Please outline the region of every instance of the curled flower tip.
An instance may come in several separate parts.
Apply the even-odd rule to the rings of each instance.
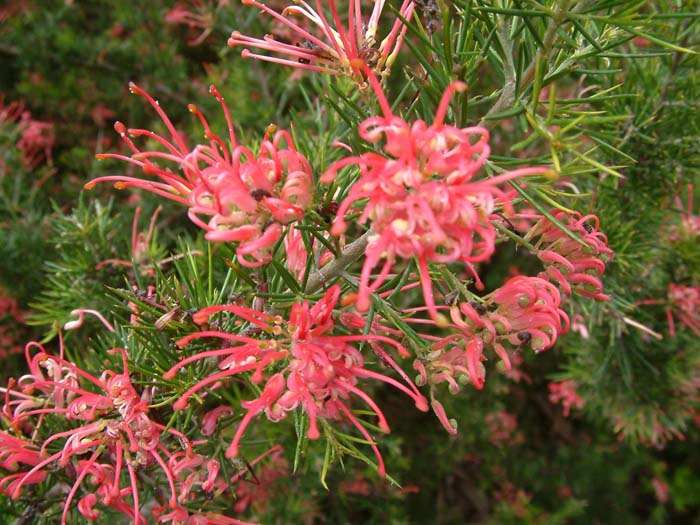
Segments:
[[[429,409],[428,403],[426,398],[425,397],[421,395],[417,395],[415,399],[415,405],[418,410],[422,412],[427,412]]]
[[[216,87],[216,86],[212,84],[209,88],[209,93],[223,103],[224,99],[224,98]]]
[[[315,418],[312,418],[310,422],[309,428],[307,432],[307,435],[308,439],[312,440],[316,440],[320,438],[320,434]]]
[[[449,418],[448,417],[442,404],[436,399],[431,399],[431,406],[438,419],[443,426],[449,434],[454,435],[458,433],[456,420]]]
[[[121,136],[122,136],[126,135],[127,131],[127,129],[125,125],[121,122],[120,121],[116,121],[114,125],[114,128],[117,133]]]
[[[129,90],[132,94],[142,96],[146,93],[140,88],[132,81],[130,81],[128,85]]]
[[[270,123],[266,128],[265,133],[266,131],[266,135],[272,135],[276,133],[278,129],[278,127],[276,124],[272,123]]]
[[[187,107],[189,112],[195,115],[196,115],[200,114],[199,110],[195,104],[191,104],[190,102]]]
[[[67,322],[64,326],[64,330],[73,330],[81,327],[84,321],[84,315],[87,313],[93,315],[99,319],[107,329],[111,332],[115,332],[114,327],[98,312],[94,310],[88,309],[76,309],[71,312],[71,315],[77,315],[79,319]]]
[[[222,405],[210,411],[204,416],[201,428],[201,433],[205,436],[213,435],[216,429],[220,417],[233,414],[233,410],[230,406]]]
[[[83,189],[88,191],[93,189],[95,185],[95,183],[94,181],[90,181],[90,182],[84,184]]]

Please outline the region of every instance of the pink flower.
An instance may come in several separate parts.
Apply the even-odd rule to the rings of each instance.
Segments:
[[[132,517],[138,525],[146,522],[140,511],[137,469],[158,466],[171,490],[170,504],[174,505],[176,498],[175,478],[165,459],[173,455],[166,446],[166,435],[175,436],[178,450],[183,443],[191,453],[191,446],[185,436],[150,419],[146,400],[137,394],[130,380],[125,351],[119,348],[113,349],[111,353],[121,353],[123,364],[123,373],[106,370],[98,379],[62,357],[47,354],[39,344],[27,344],[27,358],[31,373],[18,381],[15,388],[7,388],[3,414],[12,428],[21,428],[33,436],[31,443],[0,433],[0,461],[15,471],[22,465],[22,471],[0,479],[0,487],[13,498],[18,498],[24,485],[41,482],[48,472],[55,470],[73,471],[73,484],[66,496],[61,523],[65,524],[69,509],[81,486],[89,482],[95,490],[78,501],[78,510],[89,519],[96,519],[99,515],[96,505],[108,506]],[[47,414],[61,415],[74,428],[46,435],[41,424]],[[63,443],[58,452],[49,455],[47,451],[56,448],[57,441]],[[32,357],[29,351],[36,347],[41,351]],[[122,487],[124,474],[128,479],[128,486]]]
[[[666,503],[669,499],[669,487],[667,483],[660,479],[655,477],[651,482],[654,493],[657,499],[661,503]]]
[[[614,256],[613,252],[607,245],[607,237],[599,229],[599,218],[594,215],[581,216],[578,212],[568,214],[560,210],[552,210],[551,215],[565,226],[572,233],[582,240],[576,240],[544,216],[531,228],[525,237],[526,240],[538,239],[535,244],[538,258],[545,264],[545,270],[539,276],[557,282],[564,293],[570,296],[573,290],[583,295],[604,301],[609,301],[610,297],[602,292],[603,286],[600,279],[606,268],[606,263],[612,260]]]
[[[249,46],[279,54],[283,57],[255,54],[244,48],[242,56],[286,65],[301,69],[352,77],[364,86],[363,65],[381,77],[387,76],[400,48],[407,28],[398,17],[393,23],[389,34],[379,43],[376,35],[385,0],[373,0],[374,6],[369,19],[363,19],[360,0],[348,0],[347,22],[342,21],[334,0],[328,0],[329,18],[321,0],[315,0],[315,9],[304,0],[299,0],[279,13],[256,0],[243,0],[243,4],[257,7],[290,30],[296,41],[289,43],[279,42],[269,35],[261,39],[247,37],[234,30],[228,42],[228,46]],[[414,9],[414,1],[403,0],[398,12],[403,19],[410,20]],[[293,17],[301,19],[298,23]]]
[[[680,213],[680,224],[674,224],[670,227],[669,236],[671,240],[676,242],[684,240],[689,240],[700,236],[700,215],[694,214],[693,200],[694,188],[693,184],[687,184],[687,200],[684,207],[679,195],[675,197],[676,208]]]
[[[516,417],[503,409],[498,412],[489,414],[485,416],[485,421],[490,433],[491,442],[498,447],[512,446],[524,442],[524,437],[522,433],[517,431],[518,423]]]
[[[204,117],[194,105],[190,105],[190,111],[199,117],[209,143],[189,150],[184,140],[155,100],[133,83],[129,85],[132,92],[146,98],[162,119],[171,134],[172,141],[144,129],[128,129],[118,121],[114,127],[133,153],[130,157],[117,154],[98,155],[98,159],[115,158],[134,164],[143,170],[144,175],[155,175],[158,180],[125,176],[107,176],[94,179],[85,185],[86,190],[92,188],[97,182],[115,181],[116,188],[137,187],[178,202],[189,207],[189,217],[195,224],[207,231],[206,237],[209,241],[238,243],[237,253],[239,262],[246,266],[258,266],[270,260],[270,249],[282,235],[283,225],[303,217],[305,209],[311,201],[313,178],[309,162],[296,150],[289,133],[280,130],[270,139],[266,134],[257,155],[245,147],[237,144],[229,112],[220,93],[212,86],[209,91],[221,103],[228,125],[230,145],[213,133]],[[129,137],[145,137],[157,141],[167,151],[140,151]],[[182,172],[182,176],[160,166],[157,161],[170,161]],[[210,217],[206,221],[199,216]]]
[[[675,336],[675,330],[674,315],[682,325],[694,332],[695,334],[700,335],[700,286],[687,286],[670,283],[668,287],[668,299],[669,305],[666,311],[669,327],[669,332],[672,337]]]
[[[358,201],[365,202],[358,223],[371,222],[372,234],[365,253],[358,294],[358,310],[365,311],[369,306],[369,296],[383,284],[397,258],[417,258],[425,302],[432,317],[437,318],[428,264],[432,262],[442,263],[463,262],[480,284],[473,264],[489,260],[495,249],[495,228],[489,218],[497,207],[511,208],[510,199],[498,185],[515,178],[530,175],[552,173],[546,168],[525,168],[493,177],[472,180],[489,157],[488,130],[478,127],[459,128],[443,124],[451,94],[467,88],[462,82],[452,83],[444,93],[433,122],[430,126],[420,120],[410,124],[393,114],[376,78],[370,72],[369,77],[380,103],[384,115],[370,118],[360,124],[359,135],[367,141],[375,144],[384,138],[383,155],[370,152],[344,159],[331,166],[321,179],[325,182],[333,180],[342,168],[352,165],[359,166],[361,175],[341,204],[331,231],[336,236],[346,230],[344,216]],[[372,271],[382,262],[378,274],[370,284]]]
[[[284,239],[285,255],[286,253],[285,262],[287,267],[297,278],[300,283],[304,281],[306,273],[309,254],[306,248],[301,231],[297,228],[291,228]],[[324,247],[321,244],[315,237],[311,236],[311,245],[313,255],[318,254],[318,267],[321,267],[333,258],[332,253]]]
[[[363,341],[379,344],[388,344],[404,352],[403,347],[392,339],[377,335],[332,335],[335,325],[333,312],[340,295],[340,288],[334,285],[319,302],[312,305],[307,301],[293,305],[288,321],[254,310],[233,305],[208,307],[195,314],[195,322],[205,322],[215,313],[226,311],[248,322],[255,330],[264,332],[270,338],[262,339],[219,331],[202,331],[187,336],[178,342],[178,346],[184,347],[194,340],[214,337],[233,342],[233,346],[201,352],[183,360],[164,374],[166,379],[174,377],[178,370],[190,363],[212,357],[218,357],[220,371],[202,380],[186,391],[174,405],[174,409],[183,409],[192,395],[206,386],[220,384],[225,379],[252,372],[249,377],[253,383],[265,382],[260,397],[240,404],[247,411],[240,422],[227,452],[228,457],[237,457],[240,439],[253,418],[264,412],[267,418],[274,422],[285,418],[288,412],[299,407],[309,416],[308,438],[316,440],[320,437],[319,420],[346,420],[354,425],[371,446],[377,458],[380,473],[384,473],[383,461],[375,444],[365,427],[350,410],[347,403],[352,395],[361,399],[379,419],[379,428],[388,433],[389,428],[383,413],[372,399],[357,386],[359,379],[370,378],[390,384],[412,398],[419,409],[427,411],[427,401],[409,380],[404,384],[392,378],[365,368],[363,355],[349,343]],[[385,362],[407,379],[396,363],[384,352]],[[269,375],[268,368],[274,368],[275,374]]]
[[[256,514],[261,515],[265,513],[268,503],[278,492],[280,485],[278,481],[290,474],[289,466],[282,453],[281,445],[277,445],[251,461],[247,465],[231,478],[231,483],[236,483],[235,493],[236,497],[236,502],[234,506],[234,512],[242,514],[249,506],[255,509]],[[261,461],[267,457],[271,458],[257,473],[253,470]],[[245,478],[253,476],[253,480]]]
[[[500,288],[483,298],[483,302],[463,303],[449,307],[452,324],[446,325],[454,332],[442,337],[431,336],[435,341],[430,347],[430,353],[414,362],[414,368],[420,372],[420,384],[430,383],[432,386],[446,381],[452,394],[457,394],[461,385],[471,382],[475,388],[480,389],[484,387],[486,371],[483,363],[486,359],[485,350],[493,350],[504,363],[506,371],[511,371],[511,352],[531,348],[536,352],[541,352],[553,346],[559,334],[567,332],[569,323],[567,315],[560,307],[561,298],[557,289],[550,283],[538,277],[517,276],[510,279]]]
[[[16,127],[14,131],[20,135],[16,145],[22,154],[22,161],[27,169],[33,169],[45,160],[50,164],[52,159],[52,150],[55,140],[54,127],[52,123],[32,119],[31,111],[25,110],[24,101],[15,102],[5,105],[4,100],[0,97],[0,124],[9,123]]]
[[[585,399],[577,394],[578,384],[574,381],[566,380],[559,382],[553,382],[548,384],[550,402],[554,404],[561,403],[563,407],[563,415],[568,418],[571,408],[582,409],[585,404]]]
[[[189,0],[189,3],[193,4],[191,8],[187,6],[187,2],[179,2],[169,11],[165,14],[165,21],[172,24],[182,24],[187,26],[190,30],[201,31],[199,35],[186,43],[191,46],[201,45],[212,32],[214,28],[215,18],[213,12],[207,12],[205,4],[202,0]]]

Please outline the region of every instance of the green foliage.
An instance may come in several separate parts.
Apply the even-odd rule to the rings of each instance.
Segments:
[[[22,99],[35,117],[53,122],[57,135],[52,159],[30,170],[17,146],[23,129],[16,122],[0,119],[0,289],[32,311],[28,319],[55,348],[60,327],[75,319],[73,309],[95,309],[117,326],[114,334],[89,315],[80,331],[65,331],[66,356],[96,375],[122,365],[108,349],[127,348],[133,384],[148,395],[154,420],[200,442],[198,452],[219,460],[228,477],[246,471],[244,488],[262,495],[235,512],[264,523],[389,523],[393,524],[522,523],[692,523],[700,515],[698,437],[700,350],[695,333],[677,321],[675,337],[668,332],[669,283],[700,287],[700,241],[681,232],[685,219],[700,212],[700,143],[697,2],[603,0],[421,1],[408,26],[405,45],[385,86],[394,114],[431,124],[444,90],[457,79],[469,86],[450,101],[446,122],[462,127],[479,124],[490,129],[492,152],[485,171],[494,175],[525,165],[552,166],[557,181],[535,176],[513,186],[514,204],[550,216],[552,208],[596,214],[616,256],[605,269],[604,286],[613,301],[600,303],[574,293],[565,303],[574,328],[543,356],[523,351],[519,378],[508,377],[501,365],[486,361],[488,380],[482,392],[466,384],[456,396],[441,385],[435,391],[460,433],[448,437],[434,416],[410,411],[387,389],[375,385],[367,391],[387,413],[393,434],[383,436],[369,411],[353,411],[379,443],[390,472],[386,481],[376,478],[376,458],[353,426],[322,423],[320,440],[307,439],[308,418],[299,408],[281,423],[252,425],[244,438],[245,458],[230,460],[224,454],[244,414],[243,403],[259,396],[264,385],[245,376],[193,396],[186,410],[174,411],[171,405],[202,379],[220,370],[215,359],[200,359],[169,380],[162,377],[176,362],[212,348],[212,337],[180,347],[176,342],[203,329],[192,317],[197,310],[215,304],[252,305],[273,315],[287,313],[294,302],[319,300],[330,281],[310,284],[309,271],[320,267],[321,246],[338,256],[345,248],[338,239],[327,239],[335,205],[358,177],[357,168],[343,169],[329,186],[317,177],[351,148],[355,155],[381,152],[381,144],[361,140],[356,124],[379,111],[370,89],[349,79],[291,72],[276,65],[244,59],[224,42],[232,29],[256,36],[280,30],[251,7],[194,1],[188,8],[208,18],[207,37],[190,46],[203,29],[163,22],[172,3],[72,2],[22,3],[0,27],[0,87],[7,103]],[[188,113],[187,103],[196,103],[215,132],[227,137],[224,115],[207,86],[217,85],[232,112],[237,139],[255,152],[270,124],[289,131],[317,175],[312,204],[296,226],[309,253],[307,275],[300,283],[284,263],[286,248],[281,241],[273,248],[273,263],[255,269],[239,265],[231,245],[209,243],[181,209],[167,204],[154,221],[155,236],[145,237],[157,200],[144,192],[118,193],[106,186],[75,198],[85,182],[100,175],[135,174],[139,168],[116,160],[94,161],[96,152],[128,152],[110,127],[113,120],[168,136],[167,127],[141,97],[127,95],[130,80],[152,93],[191,145],[204,141],[199,120]],[[373,297],[370,312],[401,333],[400,342],[422,359],[430,353],[430,342],[402,310],[420,297],[420,289],[399,291],[418,271],[415,259],[401,264]],[[533,275],[542,270],[523,229],[498,221],[501,239],[494,259],[478,266],[488,292],[498,288],[514,270]],[[61,470],[14,501],[0,497],[0,513],[13,523],[57,523],[66,494],[46,488],[73,484],[74,476]],[[443,264],[430,268],[438,298],[471,301],[483,296],[462,266]],[[574,380],[586,407],[567,418],[548,399],[547,382]],[[334,277],[346,296],[357,290],[361,262],[355,257]],[[279,471],[248,463],[275,443],[285,448]],[[255,325],[230,314],[211,319],[212,329],[255,332]],[[203,435],[204,414],[224,403],[237,408],[220,419],[216,434]],[[190,505],[228,513],[233,502],[198,494]],[[164,475],[145,470],[138,480],[151,491],[165,483]],[[382,358],[361,345],[366,361],[382,371]],[[668,483],[669,503],[660,498],[653,481]],[[364,232],[364,225],[347,231],[348,242]],[[158,149],[158,140],[144,139],[139,146]],[[68,523],[79,523],[82,515],[72,509]],[[136,206],[144,209],[132,234]],[[385,13],[397,12],[399,2],[391,2]],[[120,520],[106,512],[99,520]]]

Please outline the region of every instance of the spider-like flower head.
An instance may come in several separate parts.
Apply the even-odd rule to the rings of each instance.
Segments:
[[[230,114],[222,96],[213,85],[209,92],[221,103],[229,130],[228,144],[212,131],[206,119],[196,106],[190,105],[189,110],[200,119],[208,144],[201,144],[189,149],[184,138],[177,130],[156,101],[146,92],[132,83],[129,87],[133,93],[145,98],[161,117],[171,135],[170,140],[145,129],[128,129],[120,122],[115,123],[115,128],[132,152],[131,156],[116,154],[100,154],[98,158],[115,158],[138,166],[146,177],[110,176],[96,178],[86,184],[85,188],[90,189],[98,182],[113,181],[118,189],[134,186],[188,206],[191,221],[207,231],[206,238],[212,241],[238,243],[237,253],[240,263],[246,266],[258,266],[270,261],[270,247],[282,236],[283,225],[303,217],[305,209],[311,201],[313,178],[309,162],[296,149],[290,134],[271,126],[262,141],[257,154],[237,143]],[[157,141],[165,151],[141,151],[131,139],[136,137],[144,137]],[[172,163],[182,175],[161,166],[162,161]]]
[[[255,0],[243,0],[243,4],[257,7],[271,17],[291,35],[293,41],[287,44],[268,35],[261,39],[246,36],[235,30],[228,41],[228,46],[247,46],[274,53],[281,56],[257,54],[246,48],[242,52],[243,57],[254,58],[307,70],[338,75],[345,75],[355,79],[362,86],[366,85],[362,69],[364,65],[381,77],[387,76],[397,55],[407,28],[401,19],[410,20],[415,7],[413,0],[403,0],[398,12],[400,16],[393,23],[389,34],[379,42],[377,38],[377,31],[385,0],[374,0],[374,7],[369,19],[363,19],[360,0],[349,0],[347,18],[342,20],[334,0],[329,0],[326,7],[318,0],[313,1],[315,7],[303,0],[296,0],[294,5],[288,6],[280,13]]]
[[[417,258],[426,306],[434,319],[438,318],[428,266],[428,262],[447,263],[458,261],[464,262],[480,286],[480,281],[472,264],[488,260],[494,252],[496,231],[490,219],[496,208],[511,209],[510,196],[499,186],[506,181],[529,175],[550,175],[552,170],[544,168],[524,168],[492,177],[473,180],[489,157],[488,130],[480,127],[459,128],[444,123],[450,99],[455,92],[465,91],[466,84],[455,81],[445,90],[431,126],[420,120],[410,123],[393,114],[377,79],[366,69],[367,74],[377,96],[383,115],[366,119],[359,127],[359,136],[371,143],[382,143],[383,155],[371,152],[341,160],[329,168],[321,180],[330,183],[342,168],[352,165],[359,167],[360,177],[340,205],[331,233],[341,235],[346,229],[345,214],[360,201],[364,203],[358,223],[371,222],[372,234],[366,250],[358,294],[358,310],[365,311],[369,306],[369,295],[384,283],[396,259]],[[379,273],[370,284],[371,271],[382,261]]]
[[[255,310],[233,305],[208,307],[194,315],[195,321],[204,323],[215,313],[226,311],[247,322],[257,331],[265,334],[266,338],[260,339],[247,335],[208,330],[194,333],[179,341],[177,346],[184,347],[194,340],[214,337],[231,342],[231,346],[202,352],[188,357],[166,372],[165,377],[170,379],[183,367],[190,363],[213,357],[219,358],[219,371],[202,380],[186,391],[174,405],[175,409],[183,409],[193,394],[209,385],[221,385],[223,380],[251,372],[248,379],[255,383],[266,382],[259,397],[240,403],[247,411],[240,423],[227,452],[229,458],[237,455],[241,438],[254,417],[263,412],[273,422],[284,419],[289,411],[299,408],[309,417],[308,437],[315,440],[320,437],[319,420],[346,420],[356,427],[371,446],[377,458],[380,473],[384,472],[383,462],[378,450],[366,428],[348,406],[351,396],[361,399],[379,419],[379,428],[388,433],[389,428],[383,413],[370,396],[360,389],[358,382],[364,378],[376,379],[392,386],[409,395],[420,410],[427,410],[427,402],[415,386],[387,353],[380,349],[383,362],[395,370],[405,382],[367,369],[363,355],[351,342],[367,341],[372,345],[389,345],[405,356],[406,350],[392,338],[374,334],[362,335],[348,335],[336,334],[333,313],[340,296],[340,287],[332,286],[322,299],[312,304],[307,300],[293,305],[288,321]]]

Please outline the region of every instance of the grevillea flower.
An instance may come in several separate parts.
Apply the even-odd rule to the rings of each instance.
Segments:
[[[566,313],[560,308],[561,298],[557,288],[549,282],[537,277],[516,276],[507,281],[502,287],[484,297],[482,302],[456,304],[449,309],[452,322],[445,327],[455,330],[452,334],[436,339],[430,346],[430,354],[414,362],[414,368],[420,372],[419,384],[428,383],[432,385],[446,382],[453,394],[458,392],[461,384],[471,382],[476,389],[483,388],[485,381],[485,369],[482,363],[486,358],[484,354],[485,350],[492,349],[504,363],[506,370],[511,370],[509,351],[519,351],[528,347],[539,353],[553,346],[558,335],[567,331],[569,322]]]
[[[129,187],[141,188],[189,207],[189,217],[197,225],[207,231],[206,239],[217,242],[238,242],[237,254],[240,263],[246,266],[258,266],[270,260],[270,247],[282,236],[283,225],[303,217],[305,209],[311,201],[312,173],[308,161],[296,150],[290,134],[285,131],[276,132],[271,138],[266,133],[257,155],[247,148],[237,144],[229,112],[220,93],[213,85],[209,91],[221,103],[228,126],[229,144],[213,133],[206,119],[194,104],[188,107],[200,120],[210,144],[196,146],[190,151],[185,141],[156,101],[144,91],[132,83],[129,88],[133,93],[144,97],[161,117],[171,135],[170,140],[151,131],[140,129],[128,129],[120,122],[115,123],[115,128],[132,152],[131,156],[116,154],[101,154],[98,158],[116,158],[138,166],[146,176],[155,176],[156,180],[123,176],[107,176],[94,179],[84,186],[88,190],[98,182],[113,181],[118,189]],[[142,151],[130,139],[136,137],[145,137],[157,141],[165,151]],[[159,161],[173,162],[182,175],[160,166]]]
[[[190,30],[195,32],[199,31],[199,35],[189,40],[187,44],[191,46],[195,46],[200,44],[206,40],[213,30],[215,25],[215,13],[209,10],[202,0],[190,0],[187,2],[179,2],[169,11],[165,15],[164,20],[171,24],[179,24],[186,25]]]
[[[552,172],[545,168],[525,168],[493,177],[472,180],[489,157],[488,130],[480,127],[459,128],[443,124],[451,95],[466,88],[462,82],[452,83],[444,93],[431,126],[420,120],[410,124],[393,114],[376,78],[366,69],[384,115],[370,118],[360,124],[359,135],[371,144],[383,141],[384,156],[371,152],[343,159],[329,168],[321,180],[329,183],[343,167],[357,165],[361,175],[341,204],[331,232],[338,236],[346,230],[344,215],[354,206],[364,202],[358,223],[371,222],[372,234],[365,253],[358,294],[358,310],[365,311],[369,306],[369,295],[384,283],[396,259],[416,257],[426,304],[432,317],[437,317],[428,266],[430,262],[445,263],[460,261],[465,263],[480,285],[473,263],[488,261],[495,249],[495,228],[489,218],[498,206],[510,210],[510,198],[499,185],[514,178]],[[370,284],[372,270],[383,261],[379,273]]]
[[[687,286],[670,283],[668,287],[668,301],[669,305],[666,310],[667,317],[669,325],[669,332],[672,337],[675,336],[675,330],[674,315],[681,324],[694,332],[695,334],[700,335],[700,286]]]
[[[543,215],[525,236],[526,240],[538,239],[534,245],[537,250],[536,255],[545,264],[545,270],[539,276],[557,282],[564,293],[570,296],[573,289],[583,295],[604,301],[609,301],[611,297],[602,292],[603,286],[600,278],[603,274],[607,263],[613,259],[613,251],[608,247],[606,235],[599,231],[599,218],[594,215],[581,216],[577,211],[571,214],[558,210],[554,210],[550,213],[571,232],[580,238],[580,241],[573,238]]]
[[[671,225],[669,229],[668,235],[671,240],[676,242],[700,237],[700,214],[694,214],[693,198],[694,194],[694,187],[691,183],[686,186],[687,192],[685,207],[678,195],[675,200],[676,207],[680,215],[680,223]]]
[[[231,482],[236,484],[235,492],[236,496],[236,502],[234,506],[234,512],[242,514],[248,507],[252,507],[257,515],[263,515],[269,503],[279,489],[280,485],[277,481],[290,475],[289,465],[282,454],[282,449],[280,445],[276,445],[260,456],[249,462],[245,469],[241,469],[238,473],[231,478]],[[253,470],[260,461],[269,456],[269,460],[256,474]],[[246,476],[253,476],[254,480],[246,480]],[[250,482],[241,483],[245,480]]]
[[[255,54],[246,49],[242,50],[242,56],[286,65],[302,69],[352,77],[364,86],[362,64],[381,77],[387,76],[400,48],[407,28],[399,17],[393,22],[390,32],[380,43],[377,39],[377,31],[385,0],[373,0],[374,8],[368,20],[362,16],[360,0],[349,0],[347,18],[342,21],[334,0],[328,0],[327,5],[330,15],[320,0],[314,0],[315,8],[304,0],[296,0],[294,5],[288,6],[280,13],[255,0],[243,0],[243,4],[257,7],[291,31],[296,41],[288,43],[275,40],[270,34],[261,39],[251,38],[234,31],[228,41],[228,46],[248,46],[275,53],[282,56]],[[403,0],[398,12],[403,19],[410,20],[415,6],[413,0]]]
[[[200,352],[185,359],[166,372],[165,379],[172,379],[181,368],[191,363],[214,357],[219,358],[219,371],[200,381],[185,392],[173,406],[177,410],[184,409],[192,395],[210,385],[214,388],[226,379],[249,373],[249,379],[254,383],[265,382],[261,394],[258,398],[241,403],[247,411],[240,422],[227,452],[228,458],[237,456],[241,438],[252,419],[262,412],[273,422],[286,418],[286,413],[299,407],[309,418],[308,438],[313,440],[320,437],[319,420],[346,420],[355,426],[371,446],[377,458],[380,473],[384,473],[383,460],[369,433],[347,405],[352,394],[362,400],[377,416],[379,427],[385,432],[390,431],[383,413],[373,400],[357,386],[359,380],[366,378],[375,379],[391,385],[410,396],[420,410],[427,410],[427,401],[385,351],[384,360],[404,378],[405,384],[385,375],[367,369],[362,354],[350,343],[364,341],[392,346],[403,355],[408,355],[404,347],[390,338],[377,335],[333,335],[335,324],[333,312],[340,295],[340,288],[334,285],[320,301],[312,305],[307,301],[293,305],[288,321],[251,309],[234,305],[214,306],[203,309],[193,316],[196,322],[203,323],[218,312],[230,312],[243,321],[247,321],[254,330],[263,332],[269,337],[262,339],[248,335],[209,330],[194,333],[180,340],[177,346],[184,347],[194,340],[214,337],[234,344],[228,347]]]
[[[162,210],[162,206],[158,206],[151,217],[148,229],[146,233],[138,232],[138,222],[142,210],[140,207],[136,208],[132,224],[131,247],[131,256],[133,261],[118,259],[107,259],[97,264],[95,268],[97,271],[106,265],[112,265],[130,267],[135,266],[145,274],[155,276],[155,271],[148,267],[150,262],[148,257],[148,253],[155,231],[155,227],[158,216]]]
[[[524,442],[524,437],[523,433],[518,431],[518,422],[515,416],[504,410],[498,412],[487,414],[485,418],[485,422],[489,430],[491,443],[498,447],[513,446]]]
[[[16,101],[5,105],[2,97],[0,97],[0,126],[8,124],[14,128],[11,133],[19,135],[16,145],[22,154],[22,163],[29,169],[34,168],[45,160],[50,163],[52,159],[52,150],[55,140],[54,127],[52,123],[33,119],[30,111],[25,109],[24,101]],[[0,158],[0,167],[4,161]]]
[[[578,385],[575,381],[565,380],[565,381],[549,383],[548,387],[549,391],[549,399],[552,404],[561,403],[563,407],[563,416],[568,417],[572,407],[579,409],[583,408],[585,404],[585,399],[577,394]]]
[[[309,254],[307,250],[300,230],[292,227],[284,238],[285,258],[285,263],[287,267],[297,278],[299,282],[303,282],[306,273]],[[311,237],[311,245],[314,256],[318,258],[317,268],[321,267],[333,258],[333,254],[320,243],[315,237]]]
[[[125,350],[114,348],[111,353],[121,353],[124,372],[117,373],[107,369],[98,379],[62,357],[48,354],[37,343],[29,343],[26,350],[30,373],[5,389],[6,399],[2,413],[10,428],[32,436],[32,441],[13,437],[4,432],[0,433],[0,458],[9,470],[22,471],[0,478],[0,489],[14,498],[18,498],[24,485],[41,482],[49,471],[62,470],[72,474],[74,481],[65,499],[61,523],[65,525],[69,510],[81,486],[88,493],[78,503],[77,508],[82,515],[91,520],[97,519],[101,513],[94,507],[99,504],[131,516],[136,524],[146,523],[140,509],[137,468],[157,466],[165,477],[171,492],[169,505],[176,506],[177,495],[173,470],[165,460],[173,455],[166,446],[166,436],[171,435],[178,450],[184,446],[191,453],[191,445],[184,435],[152,420],[148,415],[147,395],[139,396],[131,383]],[[60,414],[73,428],[43,437],[43,421],[48,414]],[[30,355],[34,347],[40,350],[35,356]],[[124,476],[128,479],[127,486],[122,486]],[[62,442],[58,452],[50,453]]]

